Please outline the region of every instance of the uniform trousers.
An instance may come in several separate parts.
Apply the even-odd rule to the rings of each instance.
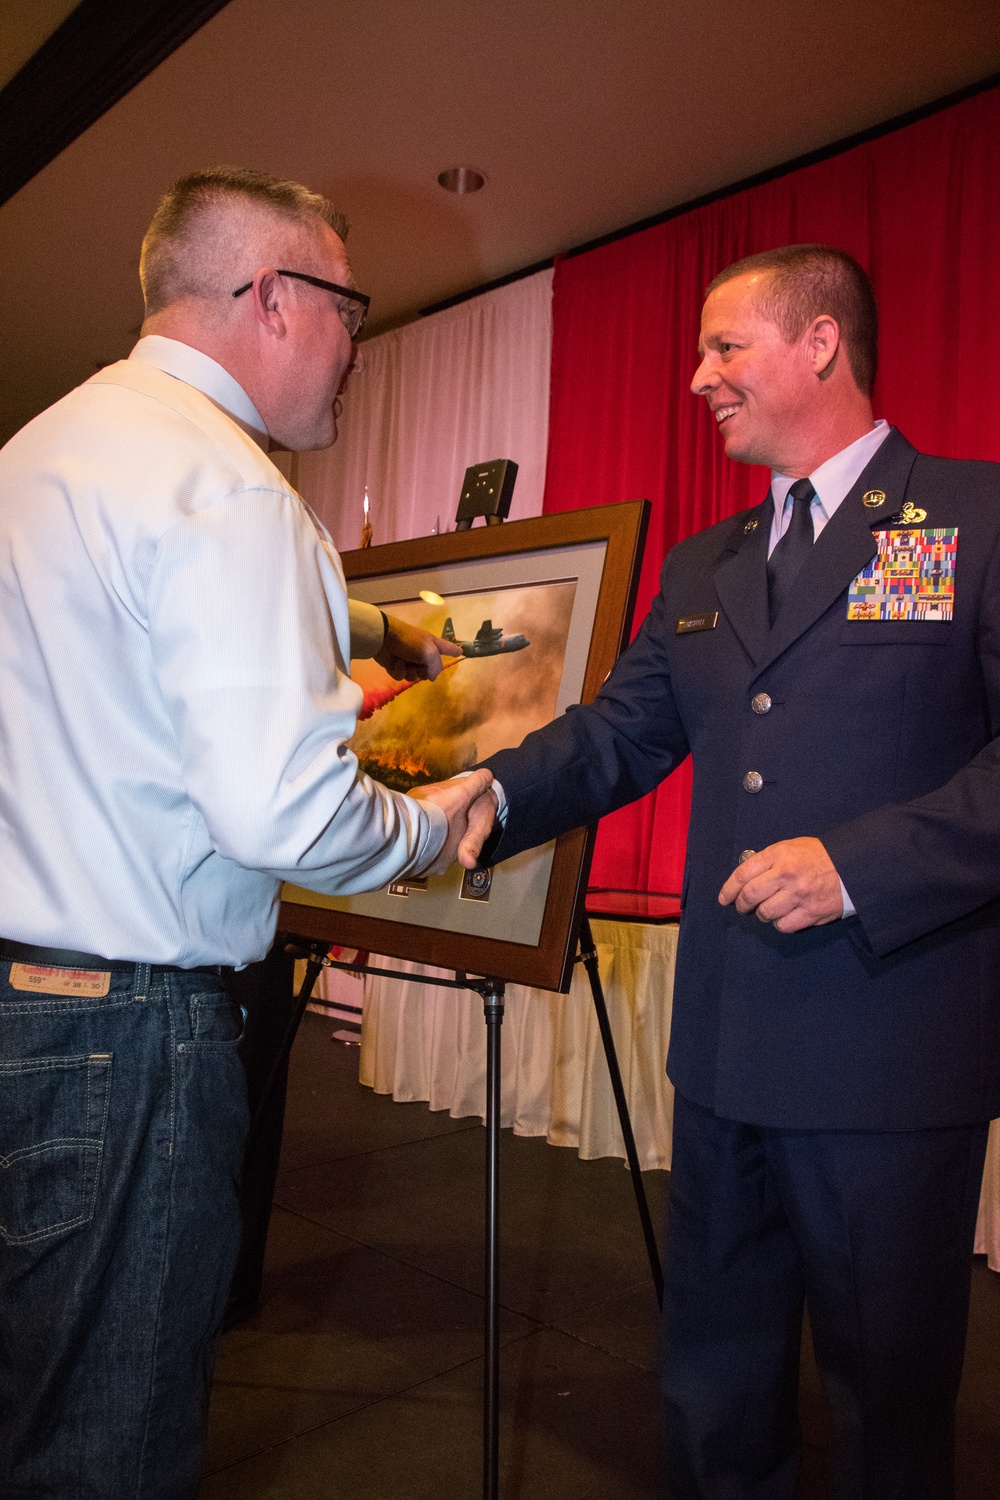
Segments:
[[[11,986],[9,962],[0,967],[0,1495],[9,1500],[191,1500],[197,1491],[213,1356],[239,1242],[238,1186],[247,1122],[245,1081],[238,1051],[241,1016],[217,974],[134,965],[113,971],[106,996],[33,994]]]
[[[954,1493],[954,1413],[964,1354],[975,1226],[989,1124],[949,1129],[874,1132],[770,1129],[729,1120],[676,1095],[665,1296],[663,1378],[672,1500],[793,1500],[798,1464],[797,1385],[804,1305],[808,1310],[816,1358],[830,1406],[834,1430],[827,1477],[830,1500],[950,1500]]]

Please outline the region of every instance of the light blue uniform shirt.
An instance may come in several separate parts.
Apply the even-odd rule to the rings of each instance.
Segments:
[[[0,453],[0,935],[25,942],[174,965],[243,964],[264,956],[272,942],[281,880],[334,894],[373,888],[426,866],[441,848],[447,828],[444,814],[369,781],[348,748],[363,694],[349,678],[349,606],[338,556],[263,450],[265,426],[238,384],[210,358],[172,340],[151,338],[29,423]]]
[[[891,428],[885,420],[878,420],[870,431],[818,467],[809,477],[816,493],[810,505],[815,541],[887,436]],[[774,506],[768,552],[768,557],[789,525],[793,504],[788,497],[794,478],[772,470],[771,479],[771,493]]]

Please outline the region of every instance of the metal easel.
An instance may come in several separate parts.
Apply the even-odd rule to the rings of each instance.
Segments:
[[[484,1346],[483,1425],[483,1500],[499,1500],[499,1195],[501,1104],[501,1030],[504,1014],[505,982],[499,978],[471,976],[457,971],[454,980],[410,974],[364,964],[344,963],[330,959],[328,942],[290,937],[284,938],[307,961],[304,981],[279,1055],[263,1092],[266,1098],[285,1065],[300,1022],[320,972],[326,967],[417,983],[472,991],[482,996],[487,1037],[486,1100]],[[656,1294],[662,1307],[663,1275],[600,975],[589,919],[582,915],[579,959],[588,973]],[[481,515],[489,526],[502,523],[509,511],[518,466],[512,460],[497,460],[467,469],[456,516],[456,530],[465,530]],[[257,1133],[252,1121],[249,1140],[254,1141]]]
[[[482,996],[487,1037],[486,1108],[484,1348],[483,1433],[483,1500],[499,1500],[499,1196],[501,1105],[501,1027],[504,1019],[505,981],[456,973],[455,979],[408,974],[371,965],[339,962],[329,958],[329,942],[279,934],[277,940],[306,960],[306,970],[295,1008],[262,1094],[262,1104],[250,1128],[248,1151],[255,1141],[264,1112],[263,1105],[288,1060],[294,1039],[320,973],[325,967],[433,986],[469,990]]]
[[[487,1037],[486,1098],[484,1342],[483,1435],[483,1500],[499,1500],[499,1249],[501,1105],[501,1033],[505,1003],[505,981],[457,973],[454,979],[401,972],[367,964],[353,964],[330,959],[328,941],[282,936],[278,938],[306,959],[306,970],[293,1015],[263,1094],[265,1098],[285,1065],[299,1025],[320,972],[329,968],[415,983],[471,991],[482,996]],[[579,960],[587,972],[607,1063],[656,1296],[662,1308],[663,1274],[611,1027],[589,917],[582,916]],[[250,1141],[256,1139],[255,1125],[251,1124]]]

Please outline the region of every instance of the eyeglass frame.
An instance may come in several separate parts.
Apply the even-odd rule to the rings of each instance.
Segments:
[[[357,325],[353,330],[348,322],[344,325],[353,341],[359,336],[366,320],[370,305],[370,296],[309,274],[286,269],[275,268],[278,275],[300,280],[318,288],[338,294],[360,304],[361,310]],[[232,297],[237,298],[249,290],[254,285],[252,279],[233,292]]]

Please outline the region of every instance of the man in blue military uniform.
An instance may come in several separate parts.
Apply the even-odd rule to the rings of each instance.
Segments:
[[[766,501],[683,542],[669,554],[649,617],[595,700],[488,761],[506,801],[505,826],[490,856],[499,860],[643,795],[692,753],[694,784],[668,1071],[676,1090],[664,1364],[673,1499],[791,1500],[797,1468],[796,1382],[804,1301],[835,1422],[830,1482],[836,1500],[943,1500],[952,1494],[954,1404],[962,1365],[974,1229],[988,1120],[1000,1112],[998,1008],[1000,877],[1000,466],[925,457],[872,413],[878,318],[869,279],[849,256],[824,246],[791,246],[736,263],[708,288],[693,392],[707,399],[730,457],[773,469]]]

